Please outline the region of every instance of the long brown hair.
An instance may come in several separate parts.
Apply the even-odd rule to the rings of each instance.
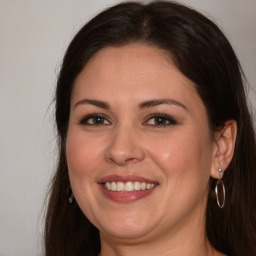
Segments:
[[[213,22],[194,10],[173,2],[158,1],[147,4],[132,2],[122,3],[105,10],[94,18],[79,31],[70,44],[66,52],[58,80],[55,99],[56,107],[56,120],[59,143],[59,160],[57,169],[51,185],[45,228],[45,256],[96,255],[100,252],[100,243],[98,230],[91,224],[81,211],[76,203],[69,205],[66,194],[69,183],[68,170],[65,158],[65,143],[69,118],[71,92],[75,79],[93,55],[106,46],[119,46],[134,42],[141,42],[166,50],[181,72],[196,84],[197,91],[204,103],[207,110],[210,128],[214,131],[223,125],[226,120],[233,119],[237,121],[238,133],[233,160],[226,171],[223,179],[226,187],[226,203],[223,209],[218,208],[215,200],[209,194],[206,217],[206,228],[208,239],[216,249],[230,256],[245,256],[256,255],[256,163],[256,148],[255,135],[250,114],[248,110],[243,82],[243,74],[238,60],[229,42],[220,30]],[[210,191],[214,183],[211,178],[210,183]]]

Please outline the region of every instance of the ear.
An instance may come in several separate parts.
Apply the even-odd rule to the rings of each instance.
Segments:
[[[224,171],[226,170],[232,159],[234,152],[235,145],[237,133],[237,124],[235,120],[229,120],[224,123],[224,124],[223,128],[222,128],[216,132],[215,133],[214,139],[213,160],[212,164],[211,173],[210,173],[212,178],[219,179],[221,178],[221,173],[220,175],[219,168],[220,168]]]

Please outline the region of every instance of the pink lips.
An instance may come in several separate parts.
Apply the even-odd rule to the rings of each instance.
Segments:
[[[150,189],[126,192],[121,192],[108,190],[104,188],[103,184],[107,182],[116,182],[120,181],[125,183],[130,181],[133,182],[137,181],[152,184],[159,184],[156,182],[142,177],[131,175],[123,176],[115,175],[111,175],[103,178],[99,180],[98,184],[99,184],[101,190],[106,197],[111,200],[116,202],[123,203],[127,203],[136,201],[140,199],[144,198],[152,193],[157,186],[154,187]]]

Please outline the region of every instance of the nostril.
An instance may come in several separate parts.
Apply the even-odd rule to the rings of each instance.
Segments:
[[[140,162],[144,157],[126,157],[125,155],[119,156],[121,155],[117,155],[113,156],[113,155],[109,157],[107,157],[107,161],[122,166],[132,163]]]
[[[125,162],[134,162],[139,160],[135,158],[128,158],[130,159],[126,159]]]
[[[115,137],[112,137],[109,144],[105,150],[105,157],[106,161],[120,165],[125,165],[139,161],[141,161],[145,156],[142,146],[138,142],[135,138],[135,134],[134,136],[127,136],[127,132],[125,133],[121,133],[115,134]]]

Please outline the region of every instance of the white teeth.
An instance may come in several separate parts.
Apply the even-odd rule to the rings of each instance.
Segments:
[[[146,187],[148,189],[150,189],[152,184],[147,184]]]
[[[112,181],[113,182],[106,182],[104,185],[104,187],[108,190],[112,191],[125,192],[135,191],[142,190],[148,190],[153,188],[154,186],[155,188],[155,184],[153,184],[142,182],[136,181],[134,182],[130,181],[125,183],[120,181],[116,182]]]
[[[111,190],[111,184],[109,182],[105,184],[105,188],[109,190]]]
[[[118,189],[116,188],[117,186],[115,182],[111,182],[110,189],[110,190],[115,191]]]
[[[127,182],[125,185],[125,191],[133,191],[134,190],[134,186],[132,182]]]
[[[124,188],[125,186],[123,182],[117,182],[116,190],[120,192],[124,191]]]
[[[134,189],[136,190],[140,190],[141,186],[140,188],[140,182],[136,181],[135,183],[134,181]]]

